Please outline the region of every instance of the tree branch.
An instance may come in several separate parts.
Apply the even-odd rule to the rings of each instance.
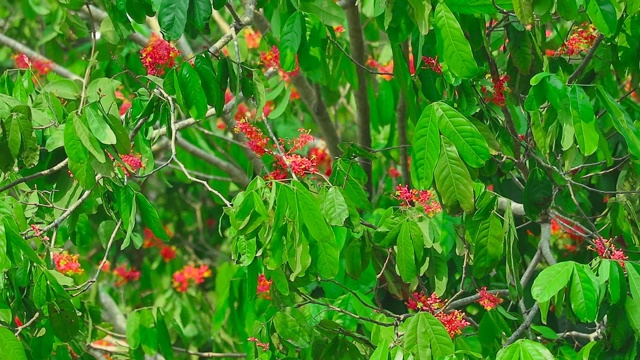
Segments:
[[[514,215],[523,216],[525,216],[524,206],[521,204],[512,201],[506,198],[502,197],[498,197],[498,209],[502,210],[506,210],[509,205]]]
[[[596,51],[600,44],[604,39],[604,34],[599,34],[595,40],[592,46],[578,67],[570,76],[567,81],[568,84],[573,84],[582,74],[593,57]]]
[[[532,325],[535,318],[538,313],[539,309],[538,303],[535,303],[531,308],[528,315],[525,318],[522,324],[516,330],[507,340],[503,345],[503,348],[508,346],[514,342]]]
[[[19,42],[9,37],[4,34],[0,33],[0,43],[7,46],[15,51],[19,53],[23,53],[32,59],[38,59],[43,61],[50,62],[51,70],[59,75],[72,80],[82,81],[83,79],[66,68],[56,63],[42,55],[34,50]]]
[[[361,67],[356,67],[356,71],[358,82],[358,88],[354,92],[354,96],[356,105],[357,121],[357,132],[358,144],[367,148],[371,148],[370,110],[367,92],[367,72]],[[349,39],[350,37],[350,50],[353,61],[361,64],[365,64],[365,44],[363,31],[358,8],[354,0],[343,5],[347,20]],[[371,162],[367,159],[361,158],[359,162],[367,175],[366,189],[370,198],[373,194],[372,175],[372,167]]]
[[[0,193],[1,193],[18,185],[35,179],[53,174],[58,171],[66,167],[68,163],[68,158],[67,158],[51,168],[21,178],[13,181],[10,183],[0,188]]]
[[[408,153],[407,124],[407,110],[405,96],[405,92],[401,91],[399,95],[397,109],[397,120],[398,134],[400,149],[400,163],[402,183],[405,185],[410,185],[411,183],[408,161],[409,154]],[[402,50],[408,58],[408,53],[409,49],[407,40],[402,45]]]

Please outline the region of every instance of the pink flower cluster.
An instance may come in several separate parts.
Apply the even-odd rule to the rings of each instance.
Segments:
[[[178,271],[173,274],[173,286],[177,292],[185,292],[188,290],[190,283],[199,284],[204,283],[204,280],[212,275],[211,271],[207,265],[202,265],[198,267],[191,265],[186,265],[182,270]]]
[[[166,70],[175,67],[175,60],[180,53],[176,48],[157,34],[153,32],[147,46],[140,51],[142,64],[146,68],[148,75],[162,76]]]
[[[416,311],[425,311],[430,313],[440,321],[446,329],[451,338],[460,334],[462,329],[471,324],[464,319],[465,314],[459,310],[455,310],[448,312],[442,311],[444,304],[440,298],[433,292],[428,298],[424,293],[413,292],[412,298],[409,298],[406,304],[408,309]]]
[[[617,260],[622,267],[625,267],[624,261],[628,259],[628,257],[623,250],[616,248],[611,239],[607,240],[600,238],[594,241],[595,248],[590,246],[589,248],[597,252],[600,257],[606,259]]]
[[[267,280],[265,275],[261,273],[258,277],[258,282],[256,294],[259,296],[257,297],[263,298],[267,300],[271,300],[270,291],[272,283],[272,280]]]

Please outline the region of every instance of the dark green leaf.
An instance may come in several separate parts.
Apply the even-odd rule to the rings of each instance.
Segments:
[[[296,11],[288,18],[283,28],[281,40],[279,45],[280,61],[281,68],[285,71],[293,71],[296,64],[296,55],[301,43],[302,37],[304,30],[304,17],[302,13],[298,11]]]
[[[413,158],[412,166],[419,182],[417,186],[424,189],[429,188],[432,184],[434,172],[440,153],[440,138],[438,130],[438,119],[436,106],[430,105],[425,108],[416,125],[413,138]]]
[[[574,20],[578,15],[578,5],[576,0],[557,0],[557,11],[560,16],[567,20]]]
[[[163,226],[159,218],[156,210],[150,203],[142,193],[137,193],[136,196],[137,201],[140,211],[143,223],[152,231],[155,236],[162,240],[166,242],[170,240],[170,239]]]
[[[210,0],[191,0],[189,7],[189,19],[193,21],[197,30],[204,31],[207,27],[212,14],[212,4]]]
[[[487,142],[477,129],[466,117],[450,106],[443,102],[437,102],[428,106],[433,106],[434,111],[433,113],[437,118],[439,129],[443,136],[453,143],[462,159],[470,166],[476,168],[482,167],[491,156],[489,150]]]
[[[539,168],[535,168],[530,171],[529,176],[525,185],[523,205],[528,216],[537,217],[539,213],[551,205],[552,195],[552,185],[551,181],[543,170]]]
[[[407,222],[405,221],[400,226],[400,230],[397,241],[397,257],[396,257],[398,272],[404,282],[409,283],[414,279],[417,273],[414,248],[413,242],[411,236],[412,236]]]
[[[181,93],[184,99],[184,104],[193,118],[198,119],[202,119],[205,117],[207,110],[207,99],[204,93],[200,78],[194,68],[187,63],[184,63],[180,68],[178,76],[179,85]]]
[[[503,253],[503,233],[502,222],[499,216],[492,212],[489,216],[480,223],[474,240],[475,244],[474,259],[474,265],[473,270],[476,277],[484,277],[496,268],[502,257]]]
[[[54,302],[49,303],[48,308],[49,316],[55,336],[64,342],[68,342],[75,338],[80,333],[81,320],[78,316],[75,307],[69,298],[59,298]]]
[[[611,0],[588,0],[586,5],[587,13],[595,26],[604,36],[609,37],[615,33],[617,26],[617,15],[616,10]]]
[[[189,0],[161,0],[158,10],[158,20],[160,27],[165,35],[166,40],[178,40],[184,32],[187,20],[187,13],[189,4]]]

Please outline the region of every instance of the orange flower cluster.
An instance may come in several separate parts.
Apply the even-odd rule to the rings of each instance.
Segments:
[[[580,54],[588,51],[597,37],[595,27],[591,24],[582,24],[582,26],[576,30],[571,34],[569,38],[555,54],[557,56],[563,55],[567,55],[571,56]]]
[[[18,54],[13,56],[14,61],[17,68],[22,69],[32,69],[37,76],[43,76],[47,74],[51,71],[52,62],[48,61],[49,60],[33,59],[33,60],[23,53]]]
[[[78,261],[79,255],[71,255],[66,251],[58,253],[53,253],[53,258],[55,266],[57,271],[65,275],[82,274],[84,271]]]
[[[247,28],[244,33],[245,38],[247,45],[248,49],[255,49],[259,47],[261,39],[261,33],[257,31],[253,31],[253,29],[249,28]]]
[[[155,236],[151,230],[145,227],[143,234],[143,238],[144,240],[143,244],[143,248],[149,248],[156,247],[160,249],[160,254],[164,261],[164,262],[168,262],[176,257],[177,251],[176,247],[167,245],[161,240]],[[169,228],[165,226],[165,231],[169,234],[170,238],[173,235]]]
[[[190,283],[199,284],[204,283],[204,280],[212,275],[211,271],[207,265],[202,265],[198,267],[191,265],[186,265],[182,270],[178,271],[173,274],[173,286],[176,291],[181,292],[185,292],[188,290]]]
[[[488,292],[486,287],[482,287],[478,292],[480,298],[477,302],[482,306],[488,311],[498,306],[498,305],[504,301],[497,296],[493,294]]]
[[[175,67],[175,60],[178,56],[179,52],[175,47],[155,33],[153,33],[147,46],[140,51],[142,64],[146,68],[148,75],[162,76],[166,70]]]
[[[263,298],[267,300],[271,300],[270,291],[271,286],[272,284],[272,280],[267,280],[265,275],[261,273],[258,277],[258,282],[257,289],[256,293],[258,297]]]
[[[416,205],[416,204],[424,208],[425,213],[430,217],[434,216],[438,213],[442,211],[441,205],[440,204],[435,197],[434,193],[429,190],[423,190],[409,189],[408,185],[403,186],[401,185],[397,185],[395,194],[392,196],[396,199],[401,201],[400,208],[408,208]]]
[[[130,282],[139,280],[140,272],[132,268],[129,269],[126,264],[120,264],[111,272],[116,276],[117,280],[114,284],[116,287],[120,287]]]
[[[414,292],[406,304],[408,309],[416,311],[425,311],[430,313],[440,321],[446,329],[451,338],[462,333],[461,329],[471,324],[464,319],[465,314],[457,309],[449,312],[441,311],[444,307],[444,302],[433,292],[429,298],[423,293]]]
[[[550,223],[551,227],[551,235],[562,243],[565,249],[570,252],[576,252],[578,248],[583,242],[586,235],[583,232],[581,228],[577,225],[571,225],[568,220],[563,219],[559,217],[559,221],[552,219]]]

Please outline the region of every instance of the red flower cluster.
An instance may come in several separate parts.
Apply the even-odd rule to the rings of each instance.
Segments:
[[[126,264],[119,264],[112,272],[116,277],[117,279],[114,285],[118,287],[122,286],[130,282],[139,280],[140,272],[134,269],[135,268],[128,269]]]
[[[234,131],[237,133],[243,133],[247,139],[247,144],[250,149],[259,156],[263,156],[267,154],[274,156],[277,160],[273,163],[275,168],[266,178],[273,180],[283,180],[287,178],[288,168],[297,176],[301,177],[311,173],[317,173],[317,167],[319,163],[319,157],[310,156],[308,158],[295,153],[314,140],[313,136],[310,135],[308,130],[299,129],[300,133],[299,137],[290,141],[289,150],[283,155],[276,151],[274,145],[269,146],[269,139],[257,128],[245,120],[240,120],[236,125]],[[283,149],[286,144],[282,139],[280,145]]]
[[[123,95],[121,91],[117,90],[116,92],[115,90],[115,97],[118,99],[122,101],[122,103],[119,109],[119,113],[121,117],[122,116],[131,108],[132,104],[132,102],[128,98]]]
[[[160,249],[160,254],[164,261],[167,262],[175,258],[177,253],[176,247],[167,245],[161,240],[155,236],[151,230],[145,227],[144,232],[144,237],[143,248],[149,248],[156,247]],[[167,226],[163,227],[170,237],[173,235],[169,228]]]
[[[482,287],[478,292],[480,298],[477,302],[487,310],[487,311],[492,309],[496,307],[501,303],[504,301],[497,296],[491,293],[487,292],[487,288],[486,287]]]
[[[423,56],[422,59],[424,63],[426,68],[431,70],[438,74],[442,74],[442,67],[439,62],[438,64],[437,58]]]
[[[23,53],[19,53],[13,57],[16,67],[20,69],[32,69],[37,76],[43,76],[47,74],[51,71],[52,62],[47,60],[35,59],[33,60]]]
[[[557,56],[563,55],[567,55],[571,56],[586,52],[590,49],[597,36],[595,33],[596,31],[595,27],[591,24],[582,24],[582,26],[572,33],[567,41],[561,47],[555,54]]]
[[[338,26],[334,26],[333,28],[336,34],[336,35],[340,36],[341,33],[345,32],[345,29],[343,25],[336,25]]]
[[[146,68],[148,75],[161,76],[164,74],[166,69],[175,67],[175,60],[179,54],[179,51],[168,42],[155,33],[153,33],[147,46],[140,51],[142,64]]]
[[[84,271],[78,261],[79,255],[71,255],[66,251],[58,253],[53,253],[53,258],[55,266],[57,271],[65,275],[82,274]]]
[[[400,171],[395,167],[391,167],[388,169],[388,173],[389,177],[394,178],[399,178],[401,175]]]
[[[380,64],[379,62],[372,58],[369,58],[366,63],[367,66],[375,69],[379,72],[386,73],[393,73],[394,66],[393,61],[394,60],[391,60],[385,65]],[[389,75],[383,74],[385,75],[379,75],[379,77],[387,81],[390,81],[393,77],[393,75]]]
[[[118,163],[120,162],[115,163],[115,166],[121,169],[126,177],[130,177],[132,173],[128,170],[130,170],[135,173],[140,169],[145,167],[144,166],[141,159],[141,154],[133,154],[133,152],[130,154],[121,154],[119,155],[123,163]],[[114,160],[114,158],[111,154],[107,153],[108,157],[112,160]]]
[[[429,298],[423,293],[414,292],[406,304],[408,309],[416,311],[425,311],[431,313],[435,317],[443,324],[452,339],[456,335],[461,334],[461,329],[471,324],[464,319],[465,314],[457,309],[450,312],[445,312],[441,310],[444,306],[444,302],[433,292]]]
[[[595,248],[590,246],[589,248],[597,252],[600,257],[606,259],[617,260],[622,267],[625,268],[624,260],[628,260],[628,257],[623,250],[616,248],[615,244],[613,244],[612,240],[606,240],[602,238],[594,240]]]
[[[270,293],[270,289],[272,284],[272,280],[267,280],[265,275],[261,273],[258,277],[258,282],[256,294],[259,296],[257,297],[263,298],[267,300],[271,299]]]
[[[551,235],[558,240],[563,243],[564,248],[570,252],[576,252],[578,248],[583,242],[586,235],[583,232],[581,228],[577,225],[571,225],[569,221],[561,218],[560,217],[558,222],[554,219],[551,220]]]
[[[259,47],[261,39],[261,33],[250,28],[247,28],[244,33],[245,38],[247,45],[248,49],[255,49]]]
[[[186,292],[188,289],[191,282],[196,284],[200,284],[204,282],[204,280],[212,275],[211,271],[207,265],[202,265],[198,267],[191,265],[186,265],[182,270],[178,271],[173,274],[173,286],[177,292]]]
[[[395,194],[392,196],[396,199],[401,201],[400,208],[408,208],[417,204],[418,205],[424,208],[425,213],[430,217],[434,216],[442,210],[440,203],[435,198],[434,193],[429,190],[423,190],[409,189],[408,185],[403,186],[401,185],[397,185]]]
[[[251,342],[255,342],[257,347],[260,347],[264,350],[262,351],[267,351],[269,348],[269,344],[267,343],[260,342],[257,338],[253,337],[246,339]]]
[[[294,70],[289,72],[283,70],[280,65],[280,59],[279,50],[277,46],[273,46],[270,51],[266,52],[261,52],[260,57],[263,64],[267,69],[272,68],[278,69],[280,75],[287,83],[293,77],[297,76],[300,71],[297,56]]]
[[[500,107],[505,106],[505,102],[506,98],[504,93],[505,91],[505,83],[511,78],[507,75],[503,75],[494,83],[493,90],[493,95],[485,97],[485,101],[492,102]],[[488,92],[487,88],[483,86],[481,89],[484,94]]]
[[[312,160],[317,165],[318,171],[322,171],[326,176],[330,176],[332,172],[332,159],[328,151],[327,152],[326,144],[322,141],[320,145],[315,147],[310,148],[308,152],[308,158]]]

